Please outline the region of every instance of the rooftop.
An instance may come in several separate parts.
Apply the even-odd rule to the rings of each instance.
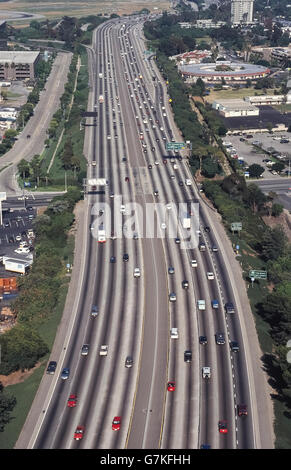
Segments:
[[[12,63],[12,62],[16,64],[21,63],[26,63],[33,64],[38,56],[39,55],[39,51],[0,51],[0,63]]]

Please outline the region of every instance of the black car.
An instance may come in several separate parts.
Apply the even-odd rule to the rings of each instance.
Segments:
[[[129,260],[129,256],[126,252],[123,256],[123,261],[127,262]]]
[[[200,336],[199,339],[199,343],[203,345],[207,344],[207,337],[205,336]]]
[[[110,259],[110,263],[115,263],[116,261],[116,257],[115,256],[111,256]]]
[[[189,285],[188,281],[187,280],[183,280],[182,283],[182,288],[184,289],[188,289]]]
[[[235,309],[233,303],[231,302],[227,302],[225,305],[225,310],[227,314],[235,313]]]
[[[205,232],[210,233],[210,227],[209,226],[205,226],[204,228]]]
[[[219,345],[224,345],[225,343],[225,337],[223,333],[216,333],[216,343]]]
[[[176,237],[178,238],[175,238],[175,242],[176,244],[180,244],[181,242],[180,238]]]
[[[26,209],[28,211],[33,211],[33,207],[31,206],[27,206]]]
[[[131,368],[133,365],[133,358],[131,356],[127,356],[125,362],[125,367],[127,368]]]
[[[148,165],[148,169],[152,169],[152,165],[150,165],[152,164]]]
[[[190,350],[185,350],[184,353],[184,362],[189,363],[192,361],[192,351]]]
[[[179,181],[179,186],[183,186],[184,185],[183,181]]]
[[[231,341],[230,343],[230,347],[232,352],[239,352],[239,345],[237,341]]]
[[[51,374],[51,375],[55,373],[57,365],[57,362],[55,361],[50,361],[47,368],[47,374]]]

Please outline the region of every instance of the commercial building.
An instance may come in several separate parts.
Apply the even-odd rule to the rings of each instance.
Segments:
[[[231,117],[254,116],[259,116],[259,109],[248,102],[241,99],[226,99],[224,100],[214,101],[212,104],[212,108],[217,110],[223,117],[227,118]]]
[[[291,102],[291,94],[290,92],[286,95],[263,95],[246,97],[245,100],[249,102],[250,104],[262,106],[263,105],[279,105],[283,103],[290,104]]]
[[[208,83],[218,83],[222,81],[222,79],[229,83],[244,83],[249,79],[254,81],[267,76],[270,72],[269,68],[262,66],[252,64],[228,62],[225,62],[202,64],[183,65],[178,68],[187,82],[195,82],[199,78]]]
[[[231,23],[234,25],[246,24],[250,24],[253,23],[253,6],[254,0],[231,0]]]
[[[35,76],[35,66],[39,59],[40,55],[40,51],[0,51],[0,80],[8,81],[12,80],[16,80],[33,79]]]
[[[216,29],[226,25],[226,22],[224,21],[218,21],[216,22],[211,19],[198,19],[194,25],[195,28],[204,29]]]
[[[212,54],[212,52],[208,50],[196,50],[192,51],[186,52],[185,53],[169,57],[170,60],[175,60],[178,65],[184,65],[189,64],[187,65],[201,63],[202,60],[206,58],[210,58]]]

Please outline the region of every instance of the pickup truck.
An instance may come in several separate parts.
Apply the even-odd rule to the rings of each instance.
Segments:
[[[134,269],[134,271],[133,275],[135,278],[139,278],[141,274],[140,271],[140,267],[139,269],[138,267]]]
[[[198,300],[197,302],[197,306],[199,310],[205,310],[205,300]]]
[[[211,377],[211,371],[210,367],[203,367],[202,370],[202,377],[208,379]]]
[[[108,345],[101,345],[99,353],[100,356],[107,356],[108,352]]]
[[[178,328],[171,328],[170,333],[171,339],[178,339],[179,337],[178,332]]]

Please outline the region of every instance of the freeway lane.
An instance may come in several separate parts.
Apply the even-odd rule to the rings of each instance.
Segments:
[[[175,166],[170,162],[163,164],[165,142],[178,137],[179,133],[170,118],[167,94],[156,67],[140,58],[144,46],[140,38],[140,26],[133,20],[104,22],[95,32],[93,47],[96,59],[91,70],[94,76],[90,81],[93,87],[88,110],[98,108],[97,128],[87,127],[88,161],[88,177],[106,177],[110,183],[104,195],[91,194],[86,196],[85,267],[80,277],[80,298],[72,312],[76,319],[67,338],[56,377],[45,377],[46,384],[53,382],[55,389],[49,391],[50,404],[46,408],[41,429],[32,446],[50,448],[197,448],[205,442],[213,448],[247,448],[260,447],[261,443],[257,437],[261,432],[255,407],[258,399],[248,341],[244,327],[245,319],[236,275],[232,269],[224,233],[216,226],[217,218],[201,204],[199,228],[207,246],[205,253],[195,247],[185,250],[170,237],[129,239],[125,237],[100,244],[91,236],[89,227],[99,215],[100,203],[108,203],[111,209],[115,207],[113,232],[128,218],[120,213],[121,196],[122,203],[137,202],[144,208],[150,203],[154,205],[199,200],[199,194],[196,187],[184,185],[190,171],[185,158]],[[236,399],[247,400],[250,415],[243,422],[236,420]],[[239,312],[232,318],[225,315],[223,305],[226,300],[233,300]],[[233,358],[228,345],[228,339],[237,339],[242,347],[238,357]],[[70,393],[78,393],[78,404],[74,410],[67,409],[66,403]],[[85,425],[84,439],[78,443],[72,438],[77,425]],[[71,366],[71,377],[64,383],[59,378],[61,366]],[[111,423],[114,416],[122,416],[121,431],[112,432]],[[219,419],[227,419],[229,431],[227,435],[218,434]],[[208,382],[201,377],[201,367],[211,365],[212,375]],[[225,332],[226,345],[216,345],[214,334],[219,331]],[[193,359],[191,364],[183,363],[185,349],[192,349]],[[89,318],[92,303],[98,305],[100,313],[96,319]],[[133,354],[134,364],[130,370],[124,367],[125,356]],[[100,344],[109,344],[108,357],[99,357]],[[82,357],[80,352],[83,343],[91,344],[88,357]],[[206,299],[206,311],[199,311],[196,305],[197,299]],[[179,327],[179,339],[170,339],[170,327]],[[167,380],[176,380],[176,392],[167,392]],[[214,312],[210,304],[213,298],[220,299],[220,308]],[[133,279],[133,268],[141,267],[141,279]],[[208,335],[208,345],[199,345],[199,335]],[[209,281],[206,276],[207,271],[215,272],[215,280]],[[169,303],[169,292],[176,292],[177,300]],[[182,280],[189,280],[188,292],[182,288]],[[220,251],[214,255],[210,248],[214,242]],[[192,269],[190,259],[197,259],[198,267]],[[122,261],[123,253],[129,253],[129,262]],[[175,274],[168,274],[168,266],[174,266]],[[210,235],[203,232],[206,225],[211,227]],[[189,233],[197,237],[194,224]],[[99,103],[99,94],[104,95],[104,103]],[[253,325],[248,333],[253,342]],[[116,263],[109,263],[112,255],[116,256]],[[177,234],[182,238],[183,234],[180,226]],[[153,84],[149,79],[154,75],[156,79]],[[156,226],[163,233],[159,221]]]

